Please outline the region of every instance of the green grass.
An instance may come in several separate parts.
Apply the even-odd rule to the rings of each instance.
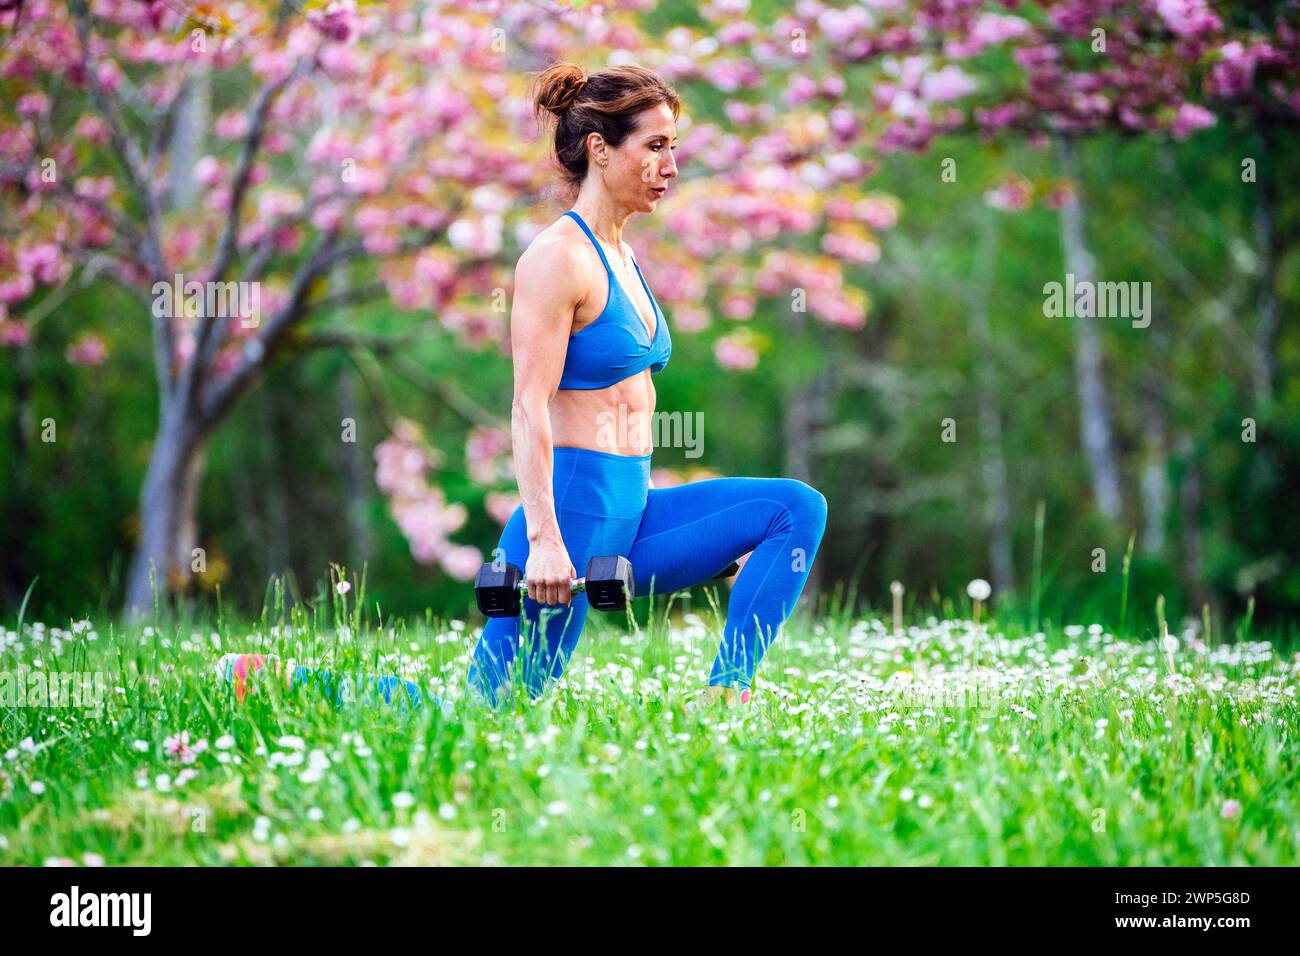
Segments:
[[[375,627],[338,598],[291,615],[292,629],[263,621],[126,629],[104,622],[61,629],[36,622],[1,630],[0,670],[105,671],[109,693],[102,713],[44,706],[0,706],[0,864],[311,864],[315,863],[530,864],[1293,865],[1300,849],[1298,654],[1288,655],[1261,641],[1205,647],[1186,633],[1175,651],[1077,628],[1037,635],[993,621],[982,635],[964,620],[913,620],[902,637],[874,618],[794,619],[760,668],[753,706],[684,712],[680,702],[704,682],[716,646],[717,614],[681,613],[636,625],[592,615],[567,678],[538,703],[490,713],[464,706],[463,678],[476,627],[430,619]],[[336,707],[308,687],[286,692],[265,681],[240,705],[212,667],[226,650],[273,650],[283,657],[408,676],[457,701],[459,715],[360,705]],[[167,754],[164,741],[185,730],[196,752],[189,763]]]

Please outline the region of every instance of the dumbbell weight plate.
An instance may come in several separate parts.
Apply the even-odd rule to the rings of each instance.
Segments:
[[[475,587],[476,600],[480,612],[489,617],[502,617],[517,616],[520,608],[520,585],[523,574],[517,566],[507,563],[499,569],[492,563],[484,563],[476,576]]]
[[[585,590],[591,607],[601,611],[624,610],[635,596],[635,585],[630,562],[622,555],[592,557],[588,563],[585,581]]]

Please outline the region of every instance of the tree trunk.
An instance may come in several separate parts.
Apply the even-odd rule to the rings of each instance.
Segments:
[[[1147,372],[1143,400],[1143,418],[1146,424],[1143,443],[1140,489],[1143,517],[1143,532],[1140,538],[1141,550],[1160,555],[1166,547],[1164,522],[1170,495],[1168,475],[1167,428],[1166,411],[1162,397],[1160,376],[1153,369]]]
[[[349,567],[359,570],[371,557],[373,546],[367,514],[368,485],[366,463],[359,441],[340,442],[346,501],[346,516],[349,529],[348,552]],[[338,394],[340,418],[353,418],[359,434],[361,428],[360,403],[354,371],[345,368],[341,373]]]
[[[206,455],[203,440],[194,423],[193,409],[188,395],[166,396],[140,500],[140,534],[128,577],[125,610],[127,616],[138,616],[151,608],[154,582],[162,600],[188,587],[193,577],[192,551],[198,544],[197,508]],[[172,211],[191,211],[199,193],[194,171],[209,121],[211,89],[210,75],[205,63],[196,64],[193,80],[176,107],[174,123],[167,146],[169,172],[165,195]]]
[[[988,313],[1000,234],[999,222],[992,213],[985,213],[982,234],[977,251],[966,312],[973,348],[972,360],[979,425],[979,450],[982,476],[985,489],[984,515],[989,535],[989,561],[994,585],[999,594],[1007,594],[1015,589],[1015,573],[1010,522],[1010,505],[994,359],[995,354]]]
[[[1205,585],[1201,531],[1201,490],[1199,468],[1195,446],[1188,435],[1184,434],[1179,441],[1180,456],[1184,459],[1184,469],[1179,496],[1183,576],[1195,610],[1208,602],[1208,592]]]
[[[1094,498],[1101,516],[1112,522],[1121,518],[1122,497],[1110,415],[1106,400],[1102,366],[1102,348],[1095,318],[1078,316],[1075,320],[1076,338],[1076,385],[1084,450],[1089,465]],[[1087,245],[1083,216],[1083,191],[1078,169],[1076,146],[1069,138],[1060,142],[1063,169],[1075,186],[1075,200],[1064,205],[1061,214],[1061,238],[1067,271],[1075,276],[1075,283],[1096,282],[1095,261]]]
[[[1272,400],[1277,371],[1275,349],[1279,320],[1277,281],[1282,240],[1275,223],[1277,172],[1275,168],[1275,157],[1269,154],[1269,147],[1274,142],[1265,129],[1260,131],[1263,142],[1259,180],[1259,200],[1253,216],[1253,229],[1257,253],[1261,264],[1260,286],[1253,340],[1254,359],[1252,373],[1253,396],[1260,405],[1266,405]]]
[[[177,108],[176,119],[169,151],[168,197],[173,209],[185,210],[192,208],[198,196],[198,184],[193,172],[202,152],[203,143],[209,124],[211,89],[210,72],[206,56],[199,56],[192,67],[192,81]]]
[[[140,534],[128,576],[125,609],[128,616],[140,616],[152,607],[151,572],[156,578],[156,585],[162,598],[188,583],[191,577],[190,549],[194,546],[194,512],[202,465],[201,440],[180,403],[164,409],[155,439],[140,498]]]
[[[23,545],[40,521],[33,488],[29,450],[36,427],[35,412],[32,402],[34,387],[33,360],[33,342],[28,342],[11,350],[14,367],[14,414],[10,422],[13,453],[11,459],[4,463],[4,472],[10,476],[11,483],[0,498],[4,505],[5,522],[0,537],[0,563],[4,602],[15,608],[19,606],[30,584],[20,560]]]
[[[1171,497],[1169,470],[1168,413],[1165,395],[1167,378],[1163,361],[1170,351],[1169,314],[1152,306],[1154,313],[1148,334],[1151,338],[1150,354],[1142,374],[1141,400],[1142,417],[1145,427],[1142,434],[1139,491],[1142,514],[1142,531],[1138,543],[1141,551],[1162,556],[1166,546],[1165,521]],[[1163,203],[1155,212],[1153,226],[1156,243],[1165,248],[1173,249],[1175,231],[1171,208]],[[1172,148],[1166,144],[1159,149],[1158,158],[1160,174],[1168,181],[1176,181],[1177,171]]]
[[[815,487],[815,434],[826,422],[833,376],[824,365],[810,377],[800,382],[791,390],[783,404],[784,472],[786,476],[803,481]],[[803,599],[809,607],[815,607],[821,588],[821,561],[814,561],[805,584]],[[783,312],[783,320],[789,340],[798,342],[806,328],[805,313],[797,313],[787,307]],[[822,363],[830,360],[826,353],[822,353]]]

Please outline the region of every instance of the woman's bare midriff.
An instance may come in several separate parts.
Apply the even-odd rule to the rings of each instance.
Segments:
[[[549,406],[553,446],[582,448],[623,455],[636,456],[651,453],[653,446],[652,422],[657,393],[651,379],[651,372],[647,369],[606,388],[589,390],[565,389],[557,391]]]

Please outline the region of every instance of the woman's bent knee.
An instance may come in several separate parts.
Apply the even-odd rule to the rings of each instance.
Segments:
[[[795,526],[812,530],[819,533],[825,528],[828,511],[827,500],[821,492],[801,480],[788,478],[783,480],[787,485],[787,500]]]

